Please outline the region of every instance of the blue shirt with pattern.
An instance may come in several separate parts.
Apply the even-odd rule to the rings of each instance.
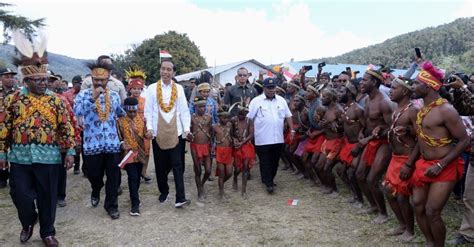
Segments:
[[[92,89],[84,89],[75,97],[74,112],[78,118],[83,117],[84,123],[84,130],[83,149],[85,155],[93,155],[103,153],[120,153],[120,140],[118,134],[116,121],[118,117],[125,116],[125,111],[122,109],[120,97],[115,91],[109,91],[110,103],[110,113],[108,119],[105,121],[100,121],[95,102],[92,97]],[[105,113],[105,94],[101,94],[98,99],[103,110]]]

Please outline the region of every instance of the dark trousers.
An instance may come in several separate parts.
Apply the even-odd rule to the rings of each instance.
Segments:
[[[36,164],[26,165],[11,163],[10,190],[10,194],[14,204],[17,209],[19,218],[23,228],[33,225],[39,216],[40,230],[40,236],[43,238],[56,235],[54,226],[57,202],[58,172],[58,167],[61,164]],[[35,199],[38,212],[36,212]]]
[[[82,153],[83,158],[84,156],[84,151],[81,147],[81,153],[75,153],[77,154],[74,157],[74,170],[78,171],[80,168],[80,157]],[[84,137],[83,136],[83,132],[82,130],[80,134],[81,135],[81,139],[82,141]],[[83,165],[83,175],[84,173],[84,164]],[[84,161],[82,162],[84,163]]]
[[[58,170],[58,188],[57,192],[58,200],[64,200],[66,197],[66,191],[67,175],[67,171],[65,167],[64,168],[64,163],[66,154],[62,152],[61,157],[62,164],[61,164],[57,166]]]
[[[104,185],[103,178],[105,172],[106,178],[105,189],[106,195],[104,203],[104,207],[107,212],[118,209],[117,195],[118,183],[119,169],[118,165],[120,162],[120,153],[103,153],[105,154],[88,155],[84,156],[84,159],[88,165],[88,171],[87,175],[92,187],[92,196],[99,197],[101,189]]]
[[[176,191],[176,202],[182,202],[186,200],[183,173],[183,167],[184,167],[182,159],[182,147],[185,143],[184,144],[185,140],[179,137],[179,142],[177,146],[171,149],[165,150],[160,149],[155,139],[152,141],[153,153],[154,157],[155,169],[158,187],[161,194],[169,194],[168,177],[169,173],[172,169],[174,178]]]
[[[260,165],[260,172],[262,183],[267,186],[273,186],[275,177],[277,173],[279,161],[283,147],[283,144],[272,144],[270,145],[265,145],[255,146],[256,152],[258,156]]]
[[[0,170],[0,182],[4,182],[6,183],[9,177],[9,170],[7,169],[5,170]]]
[[[132,207],[141,205],[140,204],[139,195],[139,191],[141,175],[143,164],[139,162],[135,162],[137,163],[130,163],[125,166],[125,169],[127,173],[128,177],[128,184],[131,203]]]

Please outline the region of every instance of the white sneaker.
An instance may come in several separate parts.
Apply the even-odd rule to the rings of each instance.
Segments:
[[[190,204],[191,202],[192,201],[188,199],[182,202],[175,203],[175,208],[182,208],[182,207]]]

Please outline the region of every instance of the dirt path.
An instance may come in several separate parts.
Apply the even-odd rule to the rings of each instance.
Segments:
[[[58,240],[65,246],[77,245],[98,246],[137,245],[253,245],[286,245],[309,246],[320,245],[343,246],[373,246],[402,245],[394,238],[384,236],[384,232],[396,225],[393,216],[389,223],[381,226],[370,223],[374,216],[357,216],[353,214],[358,211],[345,202],[349,194],[344,188],[338,198],[332,198],[321,193],[306,180],[299,180],[288,172],[279,170],[276,180],[276,194],[269,196],[260,182],[258,166],[252,170],[253,179],[248,182],[248,200],[242,200],[239,193],[232,191],[231,180],[225,186],[230,199],[229,203],[219,203],[216,196],[218,190],[217,181],[207,182],[209,196],[205,203],[197,203],[197,195],[190,157],[187,153],[187,163],[185,175],[186,191],[188,198],[192,199],[192,204],[185,209],[174,209],[174,183],[170,174],[170,200],[164,204],[158,203],[158,192],[155,179],[151,184],[142,184],[140,191],[142,203],[140,218],[129,216],[129,198],[125,172],[122,178],[124,193],[119,199],[120,220],[111,220],[103,208],[103,199],[97,208],[90,207],[90,186],[88,180],[81,175],[73,175],[71,170],[68,175],[68,206],[57,210],[56,227]],[[19,235],[21,227],[7,189],[2,189],[0,193],[0,246],[20,246]],[[448,227],[448,238],[453,235],[460,223],[463,208],[450,200],[443,215]],[[33,236],[30,240],[28,246],[42,246],[37,227]],[[288,199],[300,199],[298,206],[287,206]],[[415,243],[422,244],[423,239],[418,231]],[[152,164],[149,168],[154,180],[154,170]]]

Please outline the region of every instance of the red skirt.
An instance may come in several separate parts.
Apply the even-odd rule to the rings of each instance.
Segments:
[[[209,156],[210,152],[209,153],[210,147],[210,145],[208,144],[202,144],[190,143],[191,151],[196,154],[199,159],[203,158],[207,156]]]
[[[301,139],[301,134],[299,133],[295,133],[293,140],[291,140],[291,132],[286,132],[284,139],[284,143],[287,145],[291,145],[295,143],[299,143]]]
[[[216,162],[221,164],[228,165],[232,165],[232,160],[233,148],[231,147],[221,147],[217,146],[216,149]]]
[[[234,163],[236,168],[242,171],[243,169],[244,160],[247,159],[249,160],[248,164],[248,168],[249,170],[253,167],[256,156],[255,149],[252,143],[248,142],[244,144],[239,148],[234,150],[234,155],[235,163]]]
[[[304,151],[308,153],[320,153],[321,151],[321,147],[324,141],[325,141],[325,137],[322,133],[320,136],[319,134],[316,138],[312,139],[307,139],[308,141],[305,146],[305,147]]]
[[[456,181],[462,177],[464,170],[464,161],[460,158],[455,159],[448,165],[444,168],[438,176],[434,177],[428,177],[424,175],[427,169],[431,166],[436,164],[440,160],[425,160],[421,157],[415,164],[416,168],[413,175],[411,179],[411,183],[416,187],[420,187],[427,183],[444,182],[452,181]]]
[[[400,179],[400,172],[405,163],[408,159],[408,156],[404,155],[398,155],[392,154],[392,158],[388,167],[383,184],[385,187],[389,188],[391,192],[394,196],[398,195],[409,196],[411,195],[410,180],[404,180]]]
[[[334,160],[338,155],[342,147],[344,140],[343,138],[337,138],[330,140],[326,139],[323,143],[321,148],[321,152],[325,154],[327,159],[332,160]]]
[[[375,139],[377,140],[372,140],[368,142],[367,146],[365,147],[365,151],[362,157],[363,161],[365,161],[367,167],[368,166],[372,166],[373,162],[374,163],[377,151],[381,145],[386,144],[388,144],[388,140],[386,139]]]
[[[343,146],[339,154],[339,158],[345,165],[350,166],[352,165],[353,158],[354,158],[351,154],[352,149],[359,143],[355,142],[357,143],[349,143],[348,139],[346,138],[345,137]]]

